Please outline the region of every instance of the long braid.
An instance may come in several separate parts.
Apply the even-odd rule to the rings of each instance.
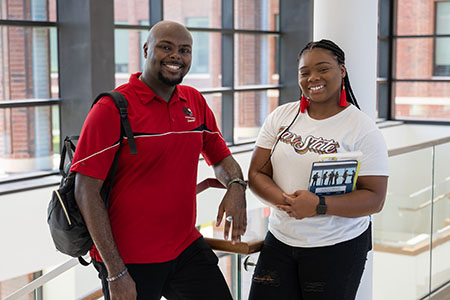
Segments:
[[[332,41],[326,39],[322,39],[322,40],[314,42],[309,42],[300,52],[298,56],[297,61],[298,62],[303,53],[307,50],[311,50],[315,48],[320,48],[325,49],[331,51],[337,60],[338,64],[345,64],[345,54],[341,48]],[[359,110],[360,108],[352,89],[347,71],[344,79],[344,83],[346,91],[347,102],[355,105]]]

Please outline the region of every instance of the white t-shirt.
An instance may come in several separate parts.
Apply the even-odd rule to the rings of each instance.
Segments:
[[[271,159],[273,170],[273,180],[285,193],[290,194],[298,190],[307,190],[310,176],[312,163],[318,160],[319,154],[361,151],[363,155],[360,159],[361,164],[358,177],[371,175],[388,176],[388,157],[384,138],[373,121],[353,105],[349,105],[346,109],[331,117],[323,120],[312,119],[307,112],[299,114],[296,120],[287,132],[285,132],[276,146]],[[316,247],[332,245],[355,238],[361,234],[368,228],[370,216],[351,218],[327,215],[310,217],[298,220],[288,216],[285,212],[277,209],[273,209],[269,218],[269,229],[277,239],[291,246],[300,247]],[[278,107],[267,117],[256,141],[256,146],[266,149],[272,149],[277,140],[278,136],[293,120],[299,109],[299,101],[286,104]]]

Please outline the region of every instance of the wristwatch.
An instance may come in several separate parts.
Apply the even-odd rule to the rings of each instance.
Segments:
[[[316,213],[319,215],[325,215],[327,211],[327,206],[325,201],[325,197],[323,196],[319,196],[319,203],[316,208]]]

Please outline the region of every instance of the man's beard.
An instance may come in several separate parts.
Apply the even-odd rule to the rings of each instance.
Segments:
[[[163,76],[163,75],[160,70],[158,73],[158,79],[164,83],[169,86],[174,86],[181,83],[183,79],[183,76],[178,77],[180,78],[170,79],[168,78]]]

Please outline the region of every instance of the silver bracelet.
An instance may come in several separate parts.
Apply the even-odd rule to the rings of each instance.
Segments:
[[[247,185],[247,183],[243,180],[239,178],[235,178],[228,182],[227,187],[228,188],[232,185],[230,184],[237,183],[241,185],[246,189]]]
[[[118,274],[117,275],[110,277],[108,277],[107,276],[106,281],[111,282],[116,280],[122,277],[127,273],[128,269],[126,268]]]

